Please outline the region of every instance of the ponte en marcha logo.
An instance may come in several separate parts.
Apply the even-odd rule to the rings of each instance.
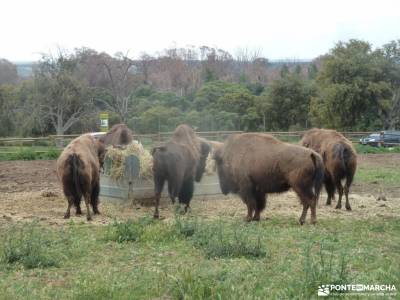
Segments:
[[[343,284],[339,285],[331,284],[327,284],[325,285],[320,285],[317,292],[318,296],[328,296],[332,294],[342,293],[361,294],[365,293],[372,294],[382,294],[386,295],[388,292],[392,295],[397,295],[397,290],[394,284]]]

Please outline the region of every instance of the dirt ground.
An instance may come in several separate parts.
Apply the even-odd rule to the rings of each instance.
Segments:
[[[36,220],[41,223],[53,225],[59,225],[71,222],[78,223],[87,222],[85,217],[72,215],[70,220],[64,220],[63,215],[67,206],[60,187],[55,170],[55,161],[8,161],[0,163],[0,224],[7,224],[11,222]],[[335,210],[335,200],[332,206],[325,206],[326,193],[322,194],[321,199],[318,205],[317,215],[318,219],[337,217],[367,218],[373,216],[400,216],[400,187],[392,187],[389,194],[385,195],[387,201],[377,200],[378,196],[382,193],[377,186],[356,181],[352,187],[350,199],[353,210],[349,212],[344,209],[344,202],[342,210]],[[203,218],[228,217],[233,218],[243,218],[248,210],[237,196],[226,196],[222,195],[210,198],[198,197],[192,200],[192,212]],[[153,207],[147,207],[132,203],[118,204],[103,201],[100,205],[101,215],[94,216],[93,224],[108,224],[116,218],[120,219],[133,218],[146,215],[152,215]],[[267,201],[267,207],[262,215],[263,219],[278,215],[299,218],[302,209],[296,195],[292,192],[270,195]],[[360,155],[358,160],[359,166],[370,167],[387,167],[396,168],[400,167],[400,154],[374,154],[372,155]],[[174,206],[168,201],[163,201],[161,207],[160,214],[167,220],[172,219],[174,212]],[[84,203],[82,207],[84,212]],[[309,214],[307,219],[309,223]]]

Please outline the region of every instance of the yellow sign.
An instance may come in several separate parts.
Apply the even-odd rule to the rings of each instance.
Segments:
[[[108,122],[108,118],[109,116],[107,112],[104,112],[100,113],[100,131],[103,132],[107,132],[109,128]]]

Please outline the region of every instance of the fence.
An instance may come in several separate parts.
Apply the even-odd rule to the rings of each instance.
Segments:
[[[47,137],[34,137],[20,138],[16,137],[0,138],[0,146],[37,146],[56,147],[60,144],[56,142],[62,140],[64,145],[79,135],[80,134],[72,134],[68,135],[50,135]],[[172,134],[172,132],[159,132],[161,133],[149,134],[135,134],[134,137],[145,145],[152,145],[166,141]],[[241,133],[241,131],[208,131],[206,132],[197,132],[198,135],[206,139],[222,141],[228,136],[232,134]],[[305,131],[295,131],[289,132],[277,131],[275,132],[265,132],[272,135],[273,135],[282,140],[291,142],[295,142],[299,140]],[[358,142],[361,137],[365,137],[373,132],[341,132],[353,142]],[[38,149],[37,152],[44,152],[45,150]]]

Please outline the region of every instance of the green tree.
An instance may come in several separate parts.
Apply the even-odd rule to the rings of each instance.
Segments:
[[[18,76],[17,69],[16,65],[5,59],[0,59],[0,85],[7,84],[12,84],[12,85],[16,84],[18,80]]]
[[[10,85],[5,85],[0,85],[0,136],[10,136],[14,134],[16,125],[15,115],[15,111],[17,103],[17,95],[16,88]]]
[[[321,69],[317,77],[317,81],[319,88],[318,97],[313,98],[310,112],[314,124],[341,129],[371,129],[376,126],[376,119],[383,116],[383,109],[385,105],[385,101],[390,95],[390,85],[385,79],[382,64],[382,55],[376,51],[372,51],[370,44],[366,42],[357,40],[351,40],[347,43],[340,42],[331,50],[329,54],[323,57],[321,61]]]
[[[295,68],[294,73],[298,75],[301,75],[302,71],[302,68],[300,64],[297,64]]]
[[[204,84],[197,92],[194,99],[194,108],[199,111],[201,111],[204,109],[214,107],[217,105],[218,100],[226,94],[231,93],[244,92],[248,92],[248,89],[243,86],[239,84],[226,82],[222,81],[213,81]]]
[[[306,128],[308,124],[308,112],[311,98],[315,95],[315,88],[312,82],[305,80],[302,76],[295,74],[289,74],[283,78],[273,82],[268,93],[261,98],[266,103],[259,103],[258,106],[263,105],[270,125],[272,130],[289,130],[290,126],[300,128]]]
[[[400,126],[400,39],[396,41],[391,41],[390,43],[386,44],[380,49],[377,50],[379,54],[381,54],[383,59],[382,64],[383,71],[385,75],[386,79],[390,86],[390,95],[387,99],[383,100],[381,105],[383,114],[383,121],[385,129],[394,129]]]
[[[280,77],[283,78],[285,77],[290,73],[289,68],[287,65],[288,64],[283,64],[280,70]]]
[[[168,131],[173,130],[181,121],[181,113],[179,109],[175,107],[167,107],[158,105],[150,108],[144,112],[140,116],[140,129],[142,132],[149,133]]]
[[[311,63],[308,67],[307,73],[308,77],[308,79],[312,80],[316,79],[318,73],[318,69],[315,63]]]

